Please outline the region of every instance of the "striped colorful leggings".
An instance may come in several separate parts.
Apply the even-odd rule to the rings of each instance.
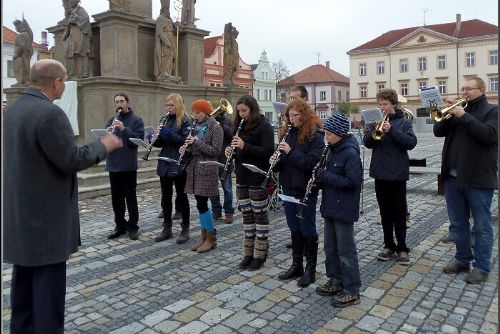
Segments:
[[[268,203],[268,190],[257,186],[250,186],[237,184],[236,193],[240,209],[242,213],[244,233],[243,250],[243,255],[261,259],[267,258],[268,246],[269,222],[267,209]]]

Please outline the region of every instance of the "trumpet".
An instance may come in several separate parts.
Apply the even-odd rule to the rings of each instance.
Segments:
[[[266,188],[268,180],[269,180],[272,170],[279,160],[281,153],[280,149],[278,147],[275,152],[273,154],[274,159],[269,168],[267,172],[264,180],[262,184],[261,185],[262,188]],[[282,139],[280,143],[282,143],[286,142],[286,139],[290,132],[292,125],[288,123],[288,127],[287,130]]]
[[[373,139],[378,141],[382,139],[383,135],[384,135],[383,128],[384,123],[388,120],[388,115],[386,115],[383,120],[383,121],[378,124],[372,132],[371,136]]]
[[[313,169],[311,177],[307,185],[305,194],[301,203],[301,207],[296,215],[298,218],[303,219],[304,217],[304,213],[309,197],[316,182],[317,174],[324,167],[326,163],[326,159],[330,145],[329,143],[325,143],[325,146],[320,157],[320,159]]]
[[[223,113],[224,112],[228,112],[226,113],[231,114],[233,113],[233,109],[231,105],[227,99],[223,98],[220,99],[220,105],[209,115],[215,117]]]
[[[468,103],[468,101],[464,98],[458,100],[449,106],[442,109],[435,107],[431,109],[431,118],[436,122],[440,122],[450,118],[454,115],[449,113],[449,111],[458,106],[462,106],[462,108],[463,108],[467,107]]]
[[[221,181],[225,181],[226,180],[229,167],[230,164],[233,157],[234,151],[235,148],[232,146],[230,146],[230,153],[227,158],[224,168],[223,172],[220,178]],[[243,124],[245,120],[246,119],[242,118],[237,129],[236,133],[234,138],[238,138],[240,130],[242,129]]]
[[[156,141],[159,135],[161,129],[165,124],[168,118],[169,114],[169,112],[168,111],[165,115],[160,118],[159,124],[157,128],[153,134],[151,138],[150,144],[146,147],[146,152],[142,159],[146,161],[148,161],[150,153],[151,153],[153,146],[153,145]]]

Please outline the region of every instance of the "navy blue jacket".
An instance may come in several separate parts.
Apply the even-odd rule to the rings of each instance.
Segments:
[[[411,121],[407,120],[401,110],[397,109],[395,114],[389,114],[389,121],[391,128],[388,133],[384,133],[382,139],[378,141],[372,138],[371,134],[375,126],[374,124],[368,124],[368,130],[364,133],[363,142],[366,148],[373,149],[370,166],[370,176],[375,179],[390,181],[405,181],[409,179],[409,161],[408,150],[412,150],[417,145],[417,139],[413,131]]]
[[[128,138],[134,138],[143,139],[145,134],[143,119],[136,114],[130,107],[127,113],[121,113],[119,120],[123,122],[124,126],[124,130],[115,129],[115,134],[123,140],[123,147],[117,149],[109,154],[106,160],[106,171],[113,172],[134,171],[138,169],[138,165],[137,156],[138,146],[131,142]],[[114,115],[107,122],[105,128],[110,127],[115,117]]]
[[[319,160],[324,146],[324,132],[316,131],[312,137],[306,140],[304,144],[298,144],[298,128],[292,127],[286,141],[292,149],[288,154],[281,152],[280,160],[274,169],[280,172],[279,177],[280,185],[282,185],[284,194],[301,199],[305,194],[306,187],[309,180],[312,176],[312,171]],[[312,196],[317,195],[318,191],[316,188],[313,188]]]
[[[330,146],[330,150],[328,154],[324,171],[318,177],[318,181],[322,190],[322,200],[320,210],[322,217],[345,222],[354,222],[358,220],[359,216],[359,204],[363,172],[362,165],[359,155],[360,151],[358,142],[353,135],[348,135],[336,144]]]
[[[162,148],[158,156],[161,157],[167,157],[175,160],[179,160],[179,148],[184,144],[185,140],[188,135],[192,125],[190,117],[186,115],[183,116],[180,129],[178,126],[176,120],[176,115],[173,114],[168,117],[167,121],[158,136],[158,137],[153,146]],[[179,165],[158,159],[157,170],[157,175],[161,177],[174,177],[178,175]]]

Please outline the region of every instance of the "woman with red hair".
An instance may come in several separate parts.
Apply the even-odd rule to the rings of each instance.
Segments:
[[[290,131],[285,141],[280,142],[278,146],[281,151],[281,155],[275,167],[279,174],[280,183],[284,194],[302,200],[306,192],[306,187],[312,175],[313,169],[318,162],[324,147],[324,134],[319,130],[322,126],[320,119],[312,109],[308,103],[300,99],[296,99],[288,104],[285,114],[285,125],[281,130],[283,136],[290,124]],[[284,201],[284,209],[288,225],[291,231],[292,239],[292,266],[286,271],[277,277],[283,280],[299,277],[298,285],[304,287],[315,281],[315,273],[317,260],[318,238],[315,221],[318,190],[314,187],[304,210],[303,218],[296,217],[303,205],[301,204]],[[304,272],[303,257],[305,251],[306,267]],[[274,155],[270,159],[271,164],[274,160]]]

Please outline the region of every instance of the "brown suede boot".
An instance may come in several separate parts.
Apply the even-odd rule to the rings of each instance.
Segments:
[[[199,241],[194,245],[191,248],[192,251],[197,251],[197,249],[205,242],[207,235],[206,237],[207,232],[206,230],[202,228],[201,231],[201,237]]]
[[[197,250],[198,253],[208,252],[209,251],[216,248],[217,244],[216,231],[215,228],[213,232],[206,232],[206,238],[204,242]]]

